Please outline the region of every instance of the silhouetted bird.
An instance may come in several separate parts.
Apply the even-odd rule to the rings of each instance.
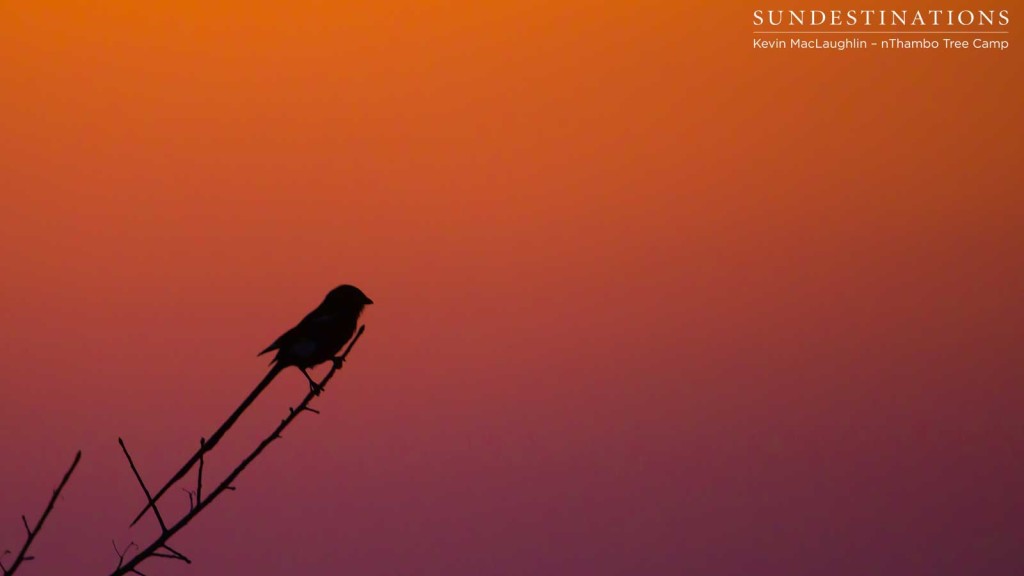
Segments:
[[[335,357],[341,349],[354,335],[359,317],[365,306],[374,303],[362,291],[352,285],[341,285],[328,293],[323,302],[294,327],[283,334],[259,355],[277,350],[272,366],[264,378],[241,404],[201,447],[150,500],[132,522],[133,527],[153,505],[173,485],[187,474],[200,460],[203,455],[213,449],[231,426],[283,369],[291,365],[299,368],[306,377],[313,393],[319,394],[322,387],[306,372],[309,368],[329,360],[339,363],[340,359]]]
[[[278,368],[294,366],[300,369],[309,382],[311,389],[318,392],[321,386],[306,372],[309,368],[332,359],[353,335],[356,329],[358,319],[365,306],[374,303],[359,289],[350,285],[342,285],[329,292],[321,304],[294,327],[283,334],[258,355],[278,350],[272,363]]]

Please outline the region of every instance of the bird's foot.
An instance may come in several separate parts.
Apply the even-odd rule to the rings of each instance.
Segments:
[[[306,377],[309,384],[311,390],[315,395],[319,396],[323,390],[323,385],[314,380],[312,376],[304,369],[302,369],[302,374]]]
[[[337,370],[341,368],[346,358],[339,356],[332,358],[333,370]]]

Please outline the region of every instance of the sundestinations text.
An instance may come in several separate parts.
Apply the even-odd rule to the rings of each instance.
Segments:
[[[872,27],[876,26],[885,27],[1007,27],[1010,23],[1010,10],[892,10],[870,9],[835,10],[770,10],[758,9],[753,11],[753,26],[758,27],[840,27],[849,26]]]

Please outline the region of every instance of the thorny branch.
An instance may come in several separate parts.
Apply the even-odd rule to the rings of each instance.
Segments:
[[[24,561],[35,559],[27,554],[32,543],[42,528],[45,521],[54,507],[55,503],[66,484],[79,463],[81,458],[81,452],[79,449],[70,467],[65,474],[57,488],[54,491],[48,504],[34,529],[30,528],[26,516],[22,515],[22,519],[27,535],[26,540],[16,557],[13,563],[10,567],[5,567],[0,562],[0,569],[4,576],[12,576]]]
[[[288,414],[269,435],[262,440],[251,453],[247,456],[205,498],[201,498],[201,477],[197,487],[194,504],[187,513],[173,525],[167,527],[156,512],[155,503],[139,474],[122,442],[122,447],[135,475],[147,497],[147,504],[151,505],[161,525],[161,533],[147,546],[141,549],[130,559],[125,559],[128,549],[118,553],[119,561],[117,568],[109,576],[124,576],[130,574],[141,574],[137,568],[142,562],[152,557],[167,558],[190,562],[185,556],[168,546],[168,541],[187,525],[211,503],[225,491],[236,489],[232,484],[251,462],[257,458],[274,440],[280,439],[283,431],[303,412],[320,413],[309,405],[321,392],[328,382],[342,366],[346,358],[364,331],[365,325],[360,327],[342,354],[334,359],[331,368],[319,384],[319,390],[312,389],[295,408],[290,408]],[[200,457],[209,442],[203,440],[200,449]]]

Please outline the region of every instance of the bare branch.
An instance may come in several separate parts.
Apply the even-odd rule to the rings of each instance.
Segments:
[[[153,509],[162,531],[166,531],[167,527],[151,495],[134,463],[132,458],[122,438],[118,437],[118,441],[134,474],[148,501]]]
[[[131,522],[132,527],[139,521],[158,499],[162,497],[171,487],[185,476],[201,459],[205,453],[211,451],[242,414],[285,367],[280,364],[275,364],[268,372],[264,378],[241,404],[214,433],[210,438],[203,443],[200,448],[165,484],[162,488],[155,493],[146,506]]]
[[[34,530],[30,528],[26,517],[23,514],[22,518],[27,534],[26,540],[11,566],[3,569],[4,576],[12,576],[24,561],[34,559],[34,557],[27,554],[32,543],[42,528],[44,523],[54,507],[55,503],[81,459],[81,452],[79,449],[71,465],[63,477],[60,483],[54,491],[48,504],[36,525]]]
[[[196,500],[188,513],[177,522],[163,531],[153,542],[141,550],[127,562],[120,563],[118,567],[110,576],[124,576],[128,574],[140,574],[136,567],[150,557],[167,557],[172,555],[162,553],[161,550],[167,550],[174,554],[181,555],[167,546],[167,542],[188,524],[210,504],[226,491],[235,489],[233,483],[249,464],[253,461],[273,442],[281,437],[281,433],[302,413],[311,411],[308,406],[322,391],[328,382],[342,365],[345,359],[363,333],[366,326],[360,326],[358,330],[342,354],[334,359],[331,368],[316,388],[310,390],[297,407],[290,409],[288,414],[269,435],[264,438],[250,454],[246,456],[204,500]],[[210,449],[212,438],[200,447],[197,460]],[[237,420],[238,413],[231,415],[229,421]]]

